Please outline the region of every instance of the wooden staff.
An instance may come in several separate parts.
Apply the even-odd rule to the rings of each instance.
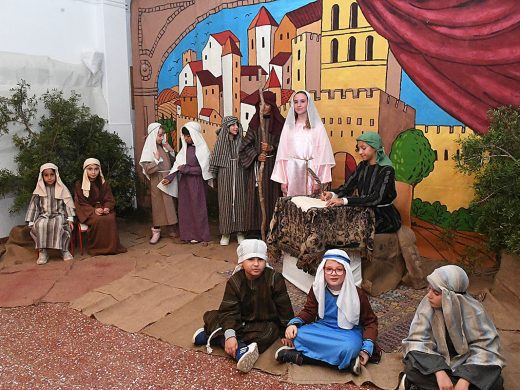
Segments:
[[[261,211],[262,220],[261,225],[261,236],[263,241],[266,242],[266,226],[267,220],[265,198],[265,194],[263,186],[263,179],[265,166],[265,162],[266,152],[261,151],[260,155],[264,155],[264,161],[260,161],[260,164],[258,174],[258,192]],[[267,134],[265,126],[265,121],[263,115],[265,104],[263,93],[262,78],[262,69],[258,68],[259,90],[260,102],[259,109],[260,137],[261,149],[262,147],[262,143],[266,143],[267,139]]]

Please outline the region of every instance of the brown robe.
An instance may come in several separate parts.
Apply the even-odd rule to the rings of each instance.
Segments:
[[[168,173],[171,168],[171,163],[169,153],[165,152],[162,147],[157,147],[159,155],[162,160],[158,165],[155,161],[143,163],[143,168],[150,178],[150,187],[152,210],[152,214],[153,226],[159,227],[162,226],[175,225],[178,221],[173,197],[156,187],[168,174]]]
[[[108,182],[101,184],[99,176],[95,181],[91,182],[91,187],[89,197],[85,197],[81,188],[81,182],[77,181],[75,185],[74,201],[76,209],[76,214],[80,222],[88,226],[88,236],[87,251],[91,256],[123,253],[128,250],[120,244],[116,220],[115,207],[115,201],[110,187]],[[110,214],[98,216],[95,212],[95,208],[110,208]]]

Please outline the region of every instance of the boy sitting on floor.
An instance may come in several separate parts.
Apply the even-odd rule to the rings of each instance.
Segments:
[[[238,371],[248,372],[252,369],[260,353],[264,352],[271,344],[284,334],[285,327],[294,314],[283,276],[270,267],[267,263],[267,246],[263,241],[254,239],[244,239],[237,250],[238,264],[233,274],[227,282],[223,298],[219,309],[206,312],[203,317],[205,327],[199,329],[194,333],[193,340],[194,345],[207,345],[208,352],[211,352],[210,344],[223,346],[227,354],[236,359]],[[282,338],[282,343],[288,345],[286,340]]]

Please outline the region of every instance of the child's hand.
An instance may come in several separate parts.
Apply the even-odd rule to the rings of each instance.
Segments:
[[[164,144],[163,142],[163,147],[169,152],[174,152],[174,150],[171,145],[167,142],[165,142]]]
[[[468,390],[470,385],[470,382],[463,378],[459,378],[454,388],[456,390]]]
[[[285,334],[286,338],[290,340],[292,340],[296,337],[298,329],[297,329],[296,325],[289,325],[286,329]]]
[[[263,162],[267,161],[266,160],[266,156],[264,152],[263,152],[259,154],[258,157],[258,161]]]
[[[107,215],[108,214],[110,213],[110,209],[108,208],[104,208],[103,210],[103,214]]]
[[[331,199],[332,199],[332,194],[331,192],[323,191],[320,196],[320,199],[323,201],[327,201]]]
[[[264,153],[269,151],[270,147],[268,143],[262,142],[261,143],[261,151],[264,152]]]
[[[101,208],[96,208],[95,210],[95,214],[99,216],[103,215],[103,209]]]
[[[236,337],[229,337],[225,342],[225,350],[227,354],[234,358],[235,357],[238,346],[238,343]]]
[[[368,363],[369,357],[368,353],[364,351],[360,351],[359,356],[359,360],[361,365],[365,366]]]
[[[281,338],[281,341],[282,345],[293,348],[294,346],[293,342],[291,342],[293,341],[287,338]]]
[[[161,184],[166,185],[170,184],[172,182],[166,178],[164,178],[161,182]]]
[[[281,190],[284,196],[286,196],[286,195],[288,191],[288,184],[284,183],[282,183],[281,186]]]
[[[326,204],[326,207],[333,207],[337,206],[344,205],[343,199],[341,198],[333,198],[329,200],[328,200]]]
[[[453,384],[451,380],[447,374],[444,370],[440,370],[440,371],[435,372],[437,383],[439,390],[453,390]]]
[[[71,231],[73,231],[74,227],[74,225],[72,221],[69,221],[68,224]]]

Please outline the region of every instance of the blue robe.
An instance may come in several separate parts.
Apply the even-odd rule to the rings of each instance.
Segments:
[[[358,325],[349,330],[338,327],[338,309],[336,303],[337,297],[326,288],[325,299],[325,307],[324,318],[318,320],[309,324],[302,325],[298,330],[294,343],[295,348],[306,356],[310,358],[322,361],[342,369],[349,367],[351,361],[359,355],[363,345],[363,327]],[[291,323],[297,322],[292,319]]]

